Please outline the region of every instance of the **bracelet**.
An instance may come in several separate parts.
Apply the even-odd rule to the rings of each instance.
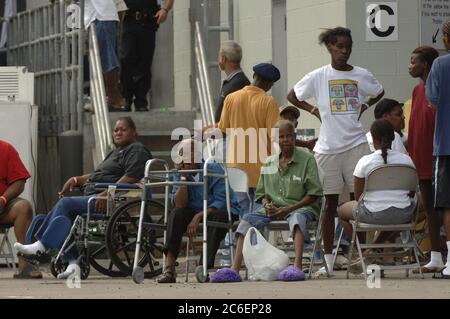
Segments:
[[[317,109],[317,107],[313,107],[310,111],[311,114],[315,114],[314,113]]]
[[[76,177],[74,177],[76,176],[72,177],[75,183],[75,186],[78,186],[78,181]]]
[[[5,196],[0,196],[0,197],[3,201],[5,206],[7,205],[8,201],[7,197]]]
[[[161,7],[161,10],[167,11],[166,12],[168,15],[169,11],[167,8]]]

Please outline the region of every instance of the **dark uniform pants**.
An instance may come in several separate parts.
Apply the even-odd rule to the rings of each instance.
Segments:
[[[121,79],[123,94],[129,106],[134,102],[136,109],[144,109],[148,106],[147,94],[151,86],[151,69],[155,48],[155,35],[158,27],[155,19],[151,13],[142,13],[128,10],[126,13],[123,22],[121,53],[121,62],[122,66]]]

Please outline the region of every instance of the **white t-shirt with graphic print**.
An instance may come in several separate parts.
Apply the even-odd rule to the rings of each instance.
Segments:
[[[410,191],[394,190],[388,190],[386,191],[370,191],[365,194],[364,199],[364,206],[371,212],[378,212],[386,209],[390,207],[405,208],[411,205],[411,198],[408,196]],[[366,179],[370,171],[377,167],[384,165],[384,161],[380,150],[376,150],[375,152],[362,157],[358,162],[355,168],[353,176]],[[390,164],[401,164],[415,167],[411,158],[407,154],[392,150],[388,150],[387,163]]]
[[[319,110],[322,122],[320,130],[319,139],[314,149],[315,152],[323,154],[338,154],[353,148],[359,145],[367,142],[364,129],[360,120],[358,120],[361,104],[369,98],[378,96],[383,91],[383,87],[370,72],[360,67],[354,66],[352,71],[340,71],[336,70],[329,64],[313,71],[302,78],[294,87],[294,91],[298,100],[303,102],[314,97]]]

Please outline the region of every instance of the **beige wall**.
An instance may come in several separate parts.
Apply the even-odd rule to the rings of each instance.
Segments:
[[[235,40],[241,44],[243,52],[242,68],[250,79],[253,73],[252,69],[253,65],[262,62],[271,62],[272,58],[272,22],[271,18],[272,4],[272,0],[237,0],[235,3]]]
[[[365,7],[365,1],[355,0],[346,0],[347,4],[346,9],[346,14],[347,26],[351,29],[354,42],[353,51],[350,62],[370,70],[385,88],[385,97],[393,98],[403,102],[409,99],[413,88],[419,82],[408,75],[408,68],[411,52],[419,45],[420,37],[419,15],[420,9],[418,0],[398,0],[399,26],[399,41],[389,42],[367,42],[365,39],[365,21],[364,17]],[[367,128],[374,118],[372,109],[364,115],[363,122]]]

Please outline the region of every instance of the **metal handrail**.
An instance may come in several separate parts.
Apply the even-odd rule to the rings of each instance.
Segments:
[[[203,119],[208,126],[213,125],[214,123],[213,101],[210,84],[210,80],[209,76],[205,50],[202,35],[200,29],[200,25],[197,20],[195,23],[195,50],[197,73],[196,71],[197,76],[196,80],[200,106]]]
[[[109,117],[109,114],[107,106],[105,88],[102,72],[95,23],[92,23],[89,28],[89,56],[91,76],[90,83],[92,102],[95,114],[95,124],[98,135],[101,159],[105,158],[108,151],[113,148],[112,133]]]

